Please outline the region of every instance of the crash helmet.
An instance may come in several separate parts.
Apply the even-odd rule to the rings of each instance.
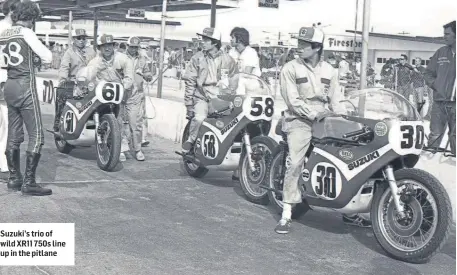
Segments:
[[[141,41],[138,37],[134,36],[130,37],[127,41],[127,45],[131,47],[139,47],[141,42]]]

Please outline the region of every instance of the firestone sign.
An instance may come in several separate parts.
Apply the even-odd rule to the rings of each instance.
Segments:
[[[351,52],[355,50],[357,52],[361,52],[362,50],[362,38],[358,37],[354,40],[354,36],[349,36],[329,35],[325,35],[324,48],[324,50],[335,51],[346,51]]]

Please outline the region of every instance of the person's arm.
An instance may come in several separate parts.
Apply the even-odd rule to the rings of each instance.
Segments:
[[[150,65],[149,67],[148,62],[149,58],[146,56],[144,56],[144,62],[142,71],[143,77],[147,82],[151,81],[153,77],[151,72]]]
[[[198,61],[197,57],[193,56],[190,61],[187,67],[184,75],[183,78],[185,82],[185,89],[184,100],[185,106],[193,106],[193,98],[195,89],[197,85],[198,69]]]
[[[427,66],[423,75],[425,81],[428,86],[433,89],[435,81],[436,81],[437,73],[436,75],[437,68],[438,50],[430,59],[429,63]]]
[[[22,28],[21,31],[23,37],[26,42],[30,47],[35,54],[38,55],[43,63],[51,63],[52,61],[52,52],[40,41],[35,33],[30,29],[26,28]]]
[[[281,93],[289,109],[294,113],[298,115],[310,119],[308,120],[313,120],[317,117],[318,112],[308,107],[300,96],[298,90],[296,81],[296,77],[294,69],[292,66],[286,66],[281,70],[280,77],[280,85]]]
[[[331,110],[335,113],[342,115],[343,114],[347,114],[347,111],[345,107],[344,103],[340,102],[344,99],[344,95],[339,84],[338,72],[335,68],[333,76],[330,83],[329,92],[330,104]]]
[[[60,67],[58,72],[59,82],[60,82],[67,79],[69,75],[71,63],[71,57],[70,50],[67,50],[63,56],[61,62]]]
[[[124,55],[122,55],[122,60],[123,58],[122,64],[123,62],[123,68],[122,66],[124,77],[122,81],[123,83],[124,89],[128,90],[132,88],[134,79],[134,65],[132,60],[126,56]]]

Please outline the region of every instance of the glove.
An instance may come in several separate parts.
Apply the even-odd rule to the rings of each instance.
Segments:
[[[328,117],[337,117],[341,116],[329,110],[326,110],[322,112],[319,112],[316,116],[315,120],[318,122],[319,122]]]

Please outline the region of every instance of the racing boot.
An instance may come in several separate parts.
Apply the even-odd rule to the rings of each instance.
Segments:
[[[36,169],[38,165],[41,154],[33,153],[26,151],[26,166],[23,184],[21,190],[23,195],[29,195],[38,196],[51,195],[53,190],[45,188],[38,185],[35,180]]]
[[[16,191],[20,191],[22,186],[23,178],[20,169],[20,150],[18,149],[15,149],[11,150],[6,150],[5,153],[7,161],[7,164],[9,172],[9,177],[7,185],[8,189]]]

